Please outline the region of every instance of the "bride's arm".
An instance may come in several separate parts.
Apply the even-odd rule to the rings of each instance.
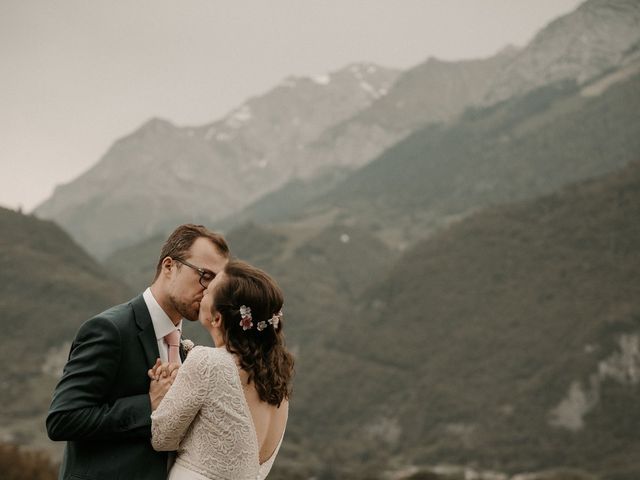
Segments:
[[[180,368],[173,384],[155,411],[151,415],[152,423],[151,427],[153,448],[158,451],[171,451],[177,449],[189,426],[200,409],[207,395],[209,386],[208,374],[207,353],[206,348],[194,348],[189,354],[185,362]]]

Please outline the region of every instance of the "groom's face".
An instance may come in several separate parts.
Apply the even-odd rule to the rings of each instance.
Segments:
[[[176,262],[169,287],[169,300],[176,311],[184,318],[191,321],[198,320],[200,305],[205,289],[200,282],[200,273],[191,267]],[[197,239],[184,257],[187,262],[200,269],[217,274],[223,270],[229,259],[220,253],[217,248],[209,239],[202,237]]]

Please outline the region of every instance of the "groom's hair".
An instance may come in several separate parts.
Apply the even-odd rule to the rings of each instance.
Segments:
[[[189,224],[185,224],[176,228],[167,239],[163,245],[157,265],[154,281],[158,278],[162,269],[162,261],[167,257],[184,259],[185,255],[197,239],[202,237],[207,238],[217,247],[219,253],[228,258],[230,254],[229,248],[223,236],[209,230],[205,227],[201,225]]]

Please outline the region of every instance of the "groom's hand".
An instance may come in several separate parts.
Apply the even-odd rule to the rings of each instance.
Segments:
[[[152,368],[148,370],[148,375],[151,380],[157,380],[162,377],[171,377],[174,372],[175,371],[180,368],[181,365],[176,363],[167,363],[169,362],[162,363],[159,358],[156,361],[156,362]]]
[[[157,359],[154,365],[148,371],[148,375],[149,377],[152,381],[157,379],[157,374],[156,372],[158,369],[162,364],[160,358],[157,358]]]

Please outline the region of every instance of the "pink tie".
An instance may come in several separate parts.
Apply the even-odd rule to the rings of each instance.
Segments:
[[[179,352],[180,337],[181,335],[179,330],[175,330],[170,333],[164,336],[164,340],[168,347],[168,359],[169,363],[181,363]]]

